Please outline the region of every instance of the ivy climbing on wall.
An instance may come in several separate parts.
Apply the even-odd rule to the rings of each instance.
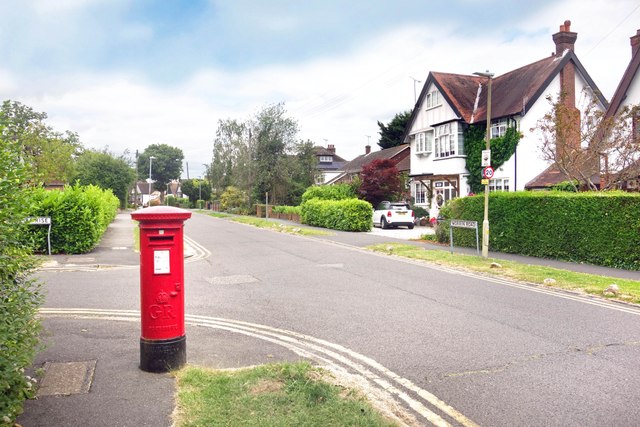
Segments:
[[[484,191],[484,187],[481,182],[482,178],[481,154],[485,147],[485,137],[486,127],[479,125],[471,125],[466,130],[464,136],[466,159],[466,168],[469,173],[467,181],[473,193],[479,193]],[[518,143],[523,135],[514,127],[508,127],[504,136],[491,139],[490,143],[491,149],[491,164],[494,169],[501,167],[515,152]]]

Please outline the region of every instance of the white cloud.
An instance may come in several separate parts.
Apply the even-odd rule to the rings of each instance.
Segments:
[[[15,71],[0,71],[0,88],[7,98],[15,99],[49,114],[51,124],[59,131],[68,129],[78,132],[85,146],[99,148],[108,145],[113,151],[140,150],[153,143],[164,143],[181,148],[190,164],[191,176],[197,175],[210,160],[218,120],[229,118],[246,119],[265,104],[284,101],[289,114],[300,122],[300,137],[324,145],[325,141],[336,146],[338,154],[348,159],[363,153],[367,140],[376,150],[378,137],[377,121],[388,122],[396,113],[412,108],[414,100],[414,84],[409,75],[424,82],[430,70],[468,74],[487,69],[500,74],[543,58],[555,50],[551,37],[565,19],[572,19],[572,29],[578,32],[576,53],[605,95],[610,98],[630,58],[629,36],[635,34],[634,19],[625,19],[633,10],[633,1],[619,0],[613,8],[594,1],[568,0],[488,31],[470,36],[456,33],[452,22],[409,27],[383,32],[338,56],[317,58],[296,64],[276,65],[238,71],[204,68],[169,86],[151,82],[140,74],[127,74],[123,72],[78,72],[68,75],[50,76],[44,81],[32,81]],[[151,29],[139,26],[124,31],[125,36],[140,40],[151,36]]]

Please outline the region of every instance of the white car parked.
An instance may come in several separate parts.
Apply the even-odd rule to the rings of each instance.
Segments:
[[[393,203],[388,201],[382,201],[373,212],[373,225],[386,229],[391,227],[406,226],[410,229],[414,229],[414,222],[415,218],[414,213],[410,208],[409,204],[402,202]]]

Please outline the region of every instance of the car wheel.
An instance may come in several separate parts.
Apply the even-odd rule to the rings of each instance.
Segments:
[[[408,229],[413,229],[414,228],[414,224],[410,224],[409,226],[408,224]]]
[[[388,223],[387,222],[385,217],[383,215],[381,218],[381,228],[384,229],[388,229],[389,227]]]

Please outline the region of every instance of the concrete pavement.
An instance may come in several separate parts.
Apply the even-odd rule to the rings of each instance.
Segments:
[[[46,348],[36,359],[34,368],[74,363],[96,362],[94,372],[86,372],[82,380],[89,383],[88,392],[79,392],[66,395],[42,395],[36,400],[26,402],[25,413],[18,421],[24,426],[87,426],[170,425],[170,415],[174,405],[173,378],[167,374],[151,374],[140,371],[137,366],[138,354],[139,321],[112,313],[86,315],[50,311],[43,319],[45,330],[44,337]],[[266,343],[262,339],[257,346],[256,339],[221,330],[192,327],[188,329],[187,350],[189,362],[219,368],[236,367],[283,360],[296,360],[300,358],[298,354],[279,345]],[[127,268],[136,276],[140,256],[132,248],[134,223],[128,213],[122,213],[110,226],[98,247],[89,254],[76,256],[52,256],[44,274],[58,274],[60,270],[108,269]],[[394,237],[372,233],[333,233],[323,239],[359,246],[386,241]],[[614,276],[619,273],[638,279],[639,273],[578,264],[560,263],[574,270]],[[549,263],[545,260],[512,257],[530,263]],[[389,230],[400,233],[408,230]],[[498,258],[507,256],[493,253]]]

